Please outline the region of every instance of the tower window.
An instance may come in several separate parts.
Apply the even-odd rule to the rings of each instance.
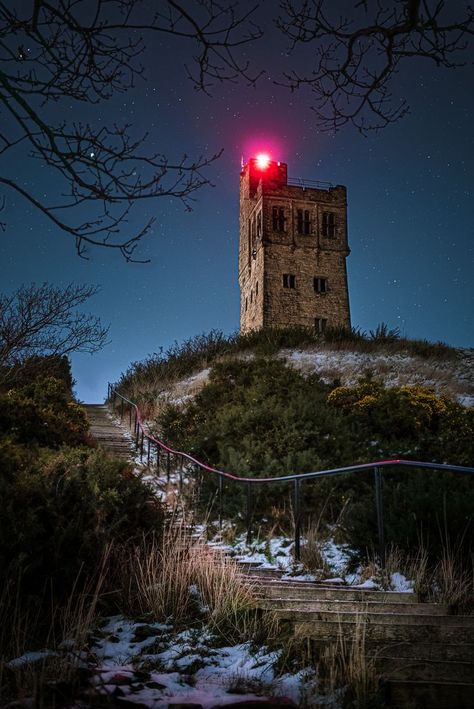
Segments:
[[[331,212],[323,212],[322,231],[322,235],[325,237],[329,237],[331,238],[336,236],[336,217],[335,213]]]
[[[260,210],[257,215],[257,237],[261,237],[262,233],[262,214]]]
[[[285,219],[284,208],[280,207],[272,207],[272,225],[273,231],[281,232],[285,232]]]
[[[311,229],[310,212],[309,210],[297,209],[297,233],[307,235],[311,233]]]
[[[250,295],[250,303],[254,302],[253,301],[253,290],[251,290]]]
[[[259,288],[258,286],[258,282],[257,280],[255,288],[255,293],[257,297],[258,295]]]
[[[327,319],[323,318],[315,318],[314,325],[317,333],[322,333],[326,330],[327,324]]]
[[[248,309],[248,298],[246,298],[245,301],[245,311],[249,310]]]
[[[327,293],[328,291],[328,280],[325,278],[320,277],[316,277],[313,279],[313,283],[314,291],[317,293]]]
[[[283,286],[284,288],[295,289],[296,287],[296,278],[294,274],[283,274]]]

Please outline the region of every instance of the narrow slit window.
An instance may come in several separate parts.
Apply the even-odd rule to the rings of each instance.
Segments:
[[[331,212],[323,212],[322,229],[322,235],[325,237],[332,238],[336,236],[336,217],[335,213]]]
[[[295,289],[296,287],[296,278],[294,274],[283,274],[283,287],[286,288],[291,289]]]
[[[311,229],[310,210],[297,209],[297,233],[300,234],[307,235],[311,233]]]
[[[326,278],[322,277],[314,277],[313,282],[314,291],[317,293],[327,293],[328,291],[328,281]]]
[[[327,324],[327,320],[328,319],[324,318],[317,317],[314,322],[315,328],[317,333],[322,333],[326,330]]]
[[[285,232],[285,215],[284,208],[280,207],[272,207],[272,225],[273,231],[281,232]]]

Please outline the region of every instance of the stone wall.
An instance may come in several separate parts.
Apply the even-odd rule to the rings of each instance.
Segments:
[[[241,175],[239,273],[239,282],[241,293],[241,332],[264,327],[281,327],[292,325],[315,326],[316,318],[325,326],[350,326],[350,320],[346,266],[345,261],[349,251],[347,242],[346,189],[341,186],[327,189],[309,188],[284,184],[267,186],[262,179],[255,190],[250,188],[252,181],[249,177],[250,167]],[[302,214],[307,222],[301,229]]]

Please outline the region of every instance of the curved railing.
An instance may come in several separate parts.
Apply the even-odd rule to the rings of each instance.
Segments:
[[[116,414],[118,409],[122,422],[126,414],[124,404],[128,405],[129,426],[142,462],[145,456],[148,466],[154,465],[159,471],[163,464],[164,455],[164,468],[169,481],[172,463],[170,458],[174,458],[175,466],[181,471],[185,460],[201,470],[218,476],[218,489],[219,523],[222,523],[222,503],[224,491],[223,481],[227,479],[240,484],[245,484],[247,488],[247,508],[246,512],[247,528],[247,541],[251,541],[252,504],[251,485],[293,482],[295,541],[295,559],[300,558],[301,523],[301,483],[305,480],[351,473],[357,473],[372,470],[374,475],[374,492],[377,522],[379,555],[382,566],[385,562],[384,514],[382,493],[383,469],[390,466],[423,468],[463,473],[474,473],[474,467],[399,459],[391,459],[306,473],[298,473],[272,477],[240,476],[209,466],[186,452],[177,450],[154,436],[145,429],[138,405],[120,394],[112,385],[108,384],[108,400]],[[120,402],[117,407],[117,398]]]

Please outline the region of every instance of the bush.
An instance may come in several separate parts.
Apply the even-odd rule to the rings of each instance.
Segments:
[[[9,433],[15,441],[29,445],[35,444],[48,447],[58,447],[63,444],[78,445],[87,443],[88,424],[84,410],[72,400],[68,387],[64,380],[53,377],[46,377],[0,394],[0,436]]]
[[[214,466],[241,476],[277,476],[289,473],[302,473],[391,458],[406,458],[463,465],[469,465],[474,458],[474,412],[427,389],[417,386],[388,389],[368,378],[355,387],[337,387],[332,390],[314,375],[305,376],[287,367],[281,360],[257,358],[249,361],[229,360],[214,365],[208,383],[192,401],[183,407],[168,406],[157,421],[163,435],[177,447]],[[387,541],[405,548],[417,545],[421,533],[435,547],[445,519],[453,538],[464,531],[472,516],[474,497],[472,476],[426,470],[420,471],[398,468],[384,473],[384,491]],[[334,525],[345,507],[346,541],[362,552],[372,547],[376,538],[376,526],[373,491],[373,474],[369,471],[303,482],[302,493],[307,514],[317,518],[322,514],[322,524]],[[281,483],[252,487],[251,499],[256,521],[265,518],[271,523],[271,507],[286,505],[290,509],[291,486]],[[230,481],[225,483],[225,515],[244,520],[246,511],[245,486]],[[201,489],[203,506],[216,496],[217,479],[205,474]]]
[[[0,518],[0,574],[4,579],[17,573],[22,579],[24,592],[39,593],[47,586],[60,596],[69,591],[79,575],[86,577],[94,573],[107,545],[112,542],[132,542],[151,530],[159,532],[163,519],[163,511],[150,489],[130,473],[127,464],[110,458],[99,450],[64,449],[58,452],[43,451],[34,454],[6,440],[0,446],[0,503],[3,512]]]

